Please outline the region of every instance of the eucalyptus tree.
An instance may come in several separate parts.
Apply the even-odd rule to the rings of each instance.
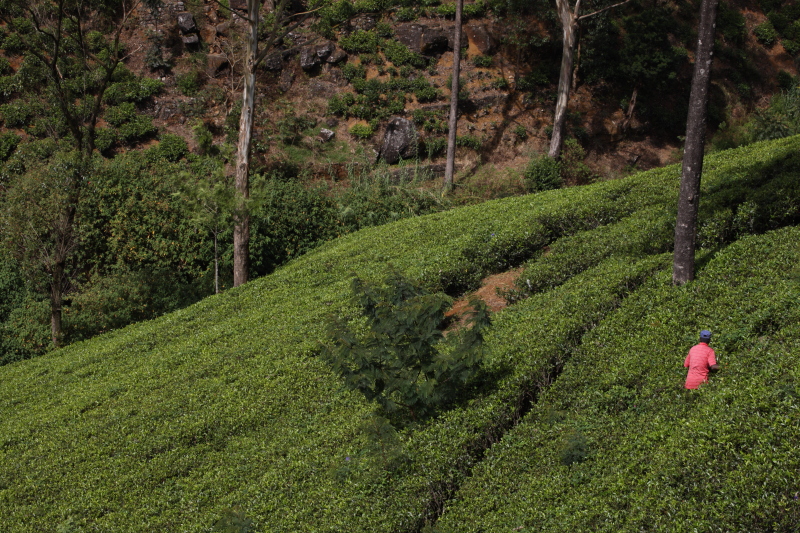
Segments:
[[[702,0],[695,63],[691,89],[685,141],[675,234],[673,269],[673,284],[681,285],[694,279],[694,259],[696,244],[697,218],[700,196],[700,184],[702,172],[710,82],[718,4],[719,0]]]
[[[553,129],[548,155],[557,160],[560,156],[564,139],[564,132],[566,121],[566,113],[574,75],[573,68],[575,51],[578,40],[578,33],[580,21],[581,21],[627,3],[631,0],[625,0],[584,15],[580,15],[581,5],[582,0],[577,0],[571,9],[568,0],[555,0],[558,16],[562,26],[562,56]]]
[[[463,0],[456,0],[456,5],[453,54],[453,63],[448,131],[446,164],[444,180],[444,191],[450,191],[453,186],[454,164],[455,156],[457,125],[458,101],[458,97],[460,89],[459,85],[461,50],[462,24]]]
[[[248,282],[249,270],[250,219],[246,205],[250,192],[249,180],[250,166],[250,153],[252,141],[255,100],[256,70],[270,54],[277,53],[287,35],[299,27],[315,10],[299,13],[290,12],[291,0],[280,0],[266,17],[262,16],[262,0],[247,0],[246,11],[238,13],[247,23],[241,111],[238,134],[234,186],[239,198],[239,204],[234,229],[234,287]],[[266,31],[260,27],[261,22],[266,22]]]

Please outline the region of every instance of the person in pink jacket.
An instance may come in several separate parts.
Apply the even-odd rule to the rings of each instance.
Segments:
[[[719,366],[716,361],[715,352],[709,345],[711,338],[711,332],[703,329],[700,333],[700,342],[689,350],[688,354],[684,362],[684,367],[689,368],[685,383],[685,389],[697,389],[703,383],[707,382],[708,372],[718,370]]]

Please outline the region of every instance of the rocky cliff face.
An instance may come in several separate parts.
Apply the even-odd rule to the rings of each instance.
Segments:
[[[290,156],[279,132],[288,119],[302,117],[307,127],[298,145],[319,153],[321,143],[337,143],[338,163],[363,151],[371,161],[377,154],[395,152],[384,144],[400,119],[411,125],[421,156],[434,166],[442,156],[441,145],[448,111],[449,73],[452,66],[453,21],[439,16],[399,23],[391,13],[385,16],[359,15],[337,30],[332,39],[321,39],[305,29],[290,34],[291,51],[277,51],[266,60],[258,82],[258,110],[255,156],[263,166]],[[130,49],[134,51],[128,66],[138,73],[162,78],[167,88],[147,110],[161,128],[186,137],[192,145],[192,128],[203,123],[219,142],[233,133],[240,88],[242,18],[216,3],[167,0],[158,10],[139,7],[140,26],[128,36]],[[511,21],[491,18],[477,18],[464,23],[468,44],[462,66],[463,91],[458,128],[459,137],[466,139],[458,153],[458,167],[474,167],[482,162],[519,166],[546,147],[552,119],[556,76],[540,80],[533,91],[522,82],[543,59],[527,57],[508,38]],[[679,139],[674,135],[668,138],[641,118],[635,106],[624,107],[606,93],[629,94],[630,88],[621,90],[602,83],[582,84],[580,77],[571,99],[572,130],[585,149],[585,162],[600,174],[613,175],[628,167],[648,168],[668,163],[678,155]],[[390,24],[391,40],[423,59],[424,68],[409,69],[391,61],[388,52],[380,47],[377,52],[348,52],[342,40],[355,34],[374,33],[379,24]],[[360,112],[353,108],[338,114],[331,112],[330,101],[350,92],[358,103],[370,82],[376,92],[377,108],[392,109],[392,114]],[[401,106],[392,106],[391,83],[399,78],[423,79],[436,91],[434,99],[406,92]],[[741,113],[742,102],[726,96],[725,79],[716,80],[732,113]],[[793,60],[776,56],[772,59],[793,74],[797,72]],[[369,125],[372,135],[352,135],[351,130],[356,124]],[[330,166],[330,161],[314,157],[306,163],[312,167]],[[542,32],[541,23],[528,21],[532,32]],[[245,8],[242,1],[230,3],[233,10]],[[159,66],[152,58],[160,54],[166,66]],[[186,81],[189,75],[195,76],[197,88]],[[333,134],[318,135],[321,126]],[[769,80],[758,92],[768,91]],[[558,51],[558,46],[549,47],[550,54]]]

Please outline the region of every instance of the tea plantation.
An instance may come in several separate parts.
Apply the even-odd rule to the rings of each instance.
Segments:
[[[680,169],[675,166],[587,186],[500,200],[364,230],[327,244],[266,277],[151,322],[137,324],[35,359],[0,367],[0,530],[9,532],[204,531],[221,530],[261,532],[652,531],[796,531],[800,526],[800,387],[800,228],[800,136],[709,155],[704,173],[697,280],[677,289],[671,285],[671,244]],[[347,389],[319,357],[327,316],[351,313],[350,280],[381,280],[392,267],[433,289],[456,295],[477,287],[484,275],[525,265],[513,305],[495,315],[486,335],[483,379],[466,389],[457,403],[434,417],[390,431],[374,427],[373,406]],[[683,391],[683,358],[701,328],[711,329],[722,370],[697,392]]]

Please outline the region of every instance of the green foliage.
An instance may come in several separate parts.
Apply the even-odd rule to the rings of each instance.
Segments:
[[[163,49],[165,45],[165,39],[163,33],[157,32],[148,32],[147,39],[149,43],[149,47],[145,53],[145,65],[149,67],[151,71],[159,70],[166,71],[172,68],[173,63],[170,57],[164,57]]]
[[[351,34],[343,37],[339,39],[339,45],[342,49],[351,54],[372,53],[377,53],[379,45],[379,38],[376,32],[372,31],[357,30]]]
[[[381,225],[404,218],[415,217],[444,210],[449,207],[448,203],[427,191],[418,189],[412,183],[405,185],[392,183],[392,177],[385,173],[378,172],[371,174],[351,176],[350,187],[336,197],[338,208],[338,219],[344,233],[353,232],[371,226]]]
[[[350,128],[349,133],[357,139],[364,141],[369,139],[374,133],[372,127],[368,124],[357,123]]]
[[[248,533],[253,524],[253,520],[246,517],[245,513],[240,509],[235,508],[226,510],[222,517],[215,523],[212,531],[222,533]]]
[[[131,102],[140,103],[157,94],[161,91],[164,85],[162,81],[151,78],[144,77],[128,81],[118,82],[113,84],[106,90],[105,97],[106,102],[110,105],[117,105],[126,102]]]
[[[422,56],[412,51],[406,46],[398,41],[392,40],[384,40],[381,46],[382,50],[388,61],[392,62],[396,66],[410,65],[416,68],[424,68],[427,64],[427,60]]]
[[[21,128],[27,125],[35,113],[35,106],[29,102],[24,100],[18,100],[11,103],[0,105],[0,114],[7,128]]]
[[[192,70],[176,77],[176,83],[178,88],[184,96],[196,96],[202,86],[204,81],[203,74],[198,70]]]
[[[482,146],[482,142],[480,138],[474,135],[468,134],[469,135],[457,136],[456,139],[456,146],[463,147],[476,151],[480,151]]]
[[[344,381],[346,387],[362,393],[367,400],[376,402],[385,413],[394,414],[399,410],[406,411],[414,420],[431,415],[435,410],[452,401],[479,370],[483,332],[490,322],[485,304],[477,300],[472,302],[474,309],[457,345],[443,348],[445,313],[453,301],[442,293],[434,294],[410,282],[394,269],[382,284],[373,284],[355,277],[352,283],[353,305],[358,308],[358,316],[351,320],[339,316],[329,323],[327,341],[322,350],[322,357]]]
[[[800,50],[800,45],[797,41],[786,39],[781,39],[781,43],[787,53],[793,56],[797,55]],[[785,89],[786,87],[781,86]]]
[[[203,122],[197,122],[192,128],[193,135],[200,155],[211,155],[214,148],[213,143],[213,135]]]
[[[621,248],[493,317],[485,333],[482,369],[491,379],[478,379],[448,411],[391,433],[377,420],[373,438],[361,429],[373,408],[359,394],[346,391],[317,355],[326,315],[351,316],[349,283],[355,275],[370,284],[385,278],[389,262],[407,278],[452,295],[476,288],[483,277],[536,258],[568,265],[583,254],[562,240],[582,233],[587,254],[594,233],[657,209],[667,221],[681,170],[675,165],[618,180],[511,198],[370,228],[316,248],[270,275],[150,322],[146,321],[50,354],[0,367],[0,446],[13,461],[0,461],[0,511],[10,532],[55,529],[60,524],[105,531],[209,529],[227,510],[239,502],[253,518],[253,530],[420,531],[429,522],[444,531],[509,531],[521,526],[537,531],[791,531],[797,515],[791,474],[797,470],[798,231],[792,227],[699,253],[697,280],[682,288],[673,287],[669,273],[671,254],[626,255],[626,228],[616,227]],[[164,228],[185,228],[171,198],[152,195],[176,175],[176,164],[162,163],[151,168],[130,153],[104,163],[120,176],[135,176],[126,188],[107,178],[89,193],[114,232],[87,235],[85,243],[109,242],[108,257],[127,259],[130,248],[149,244],[167,265],[169,255],[190,250],[167,271],[184,272],[205,265],[192,256],[203,250]],[[700,207],[711,215],[729,190],[762,189],[754,208],[740,208],[743,228],[795,220],[786,217],[798,203],[795,137],[710,155],[705,161]],[[715,330],[715,348],[724,367],[708,386],[689,396],[680,389],[685,375],[681,364],[699,326]],[[571,432],[585,436],[588,453],[584,460],[564,467],[559,458]],[[655,240],[668,230],[653,222]],[[148,217],[145,202],[165,218]],[[382,444],[390,461],[374,458]],[[22,144],[6,165],[21,158]]]
[[[523,141],[527,139],[528,138],[528,134],[527,130],[523,125],[519,124],[514,127],[513,132],[518,139]]]
[[[737,9],[733,7],[727,2],[720,2],[719,7],[717,24],[717,28],[727,41],[740,46],[744,43],[747,35],[746,22],[743,14]]]
[[[561,175],[561,166],[560,162],[545,155],[541,155],[531,160],[528,164],[523,173],[526,189],[530,192],[537,192],[560,188],[563,183]]]
[[[410,22],[417,19],[417,14],[413,7],[400,7],[395,13],[395,19],[399,22]]]
[[[258,178],[254,180],[252,194],[254,204],[251,214],[253,236],[251,240],[250,257],[252,269],[256,275],[267,275],[283,264],[308,252],[325,242],[333,239],[344,232],[338,216],[339,209],[335,202],[320,189],[306,187],[296,179]]]
[[[277,122],[278,132],[278,136],[281,142],[288,145],[297,145],[302,139],[305,131],[316,126],[316,120],[312,117],[307,115],[303,116],[298,116],[291,112],[286,114]]]
[[[156,158],[162,158],[167,161],[172,162],[176,162],[187,156],[189,152],[187,143],[183,138],[178,135],[172,134],[165,134],[161,136],[160,141],[157,146],[151,148]]]
[[[777,41],[779,37],[778,33],[775,29],[770,21],[760,24],[754,28],[753,33],[760,43],[767,47],[772,47]]]
[[[16,149],[21,139],[19,136],[12,132],[6,132],[1,134],[0,135],[0,162],[4,162],[7,161]]]
[[[462,14],[465,19],[475,18],[479,18],[485,16],[487,8],[486,4],[482,0],[478,0],[471,3],[465,3],[463,6],[463,12]]]
[[[366,68],[362,65],[356,65],[351,63],[347,63],[342,67],[342,71],[343,75],[347,80],[351,82],[355,79],[366,79]]]
[[[493,57],[484,55],[474,56],[472,60],[473,65],[480,68],[490,68],[493,63]]]
[[[570,138],[565,141],[562,148],[561,161],[561,175],[565,182],[571,184],[585,184],[591,182],[594,178],[592,171],[584,162],[585,156],[585,151],[578,141],[574,138]]]
[[[426,137],[422,144],[421,151],[429,160],[443,153],[447,146],[447,139],[443,137]]]

